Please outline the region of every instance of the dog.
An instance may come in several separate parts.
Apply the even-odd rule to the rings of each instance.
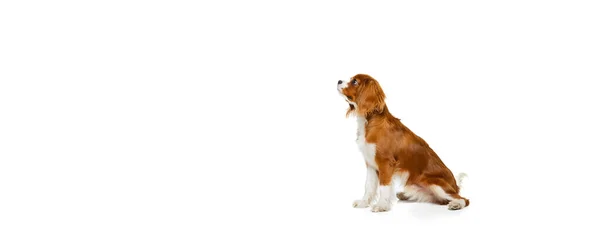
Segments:
[[[377,80],[366,74],[357,74],[348,81],[339,80],[337,84],[337,90],[350,105],[345,116],[355,115],[358,123],[357,136],[356,141],[364,159],[367,171],[363,198],[352,203],[354,208],[364,208],[371,207],[372,212],[383,212],[391,210],[392,204],[396,199],[409,201],[426,202],[442,205],[447,205],[449,210],[458,210],[469,206],[470,201],[459,194],[465,173],[460,173],[456,178],[451,171],[431,148],[426,141],[414,133],[397,118],[391,114],[385,102],[386,97]],[[403,188],[402,192],[394,193],[395,186]],[[379,189],[379,198],[375,203],[377,191]],[[399,185],[394,185],[396,181]]]

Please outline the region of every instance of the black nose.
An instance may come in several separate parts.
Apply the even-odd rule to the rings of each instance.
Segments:
[[[339,80],[338,82],[338,86],[340,84],[342,84],[342,80]]]

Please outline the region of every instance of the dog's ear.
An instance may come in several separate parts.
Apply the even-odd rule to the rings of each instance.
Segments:
[[[368,79],[364,84],[359,87],[357,94],[357,98],[356,100],[358,111],[357,113],[362,116],[367,116],[373,113],[383,112],[385,105],[385,95],[383,91],[377,81],[373,79]]]

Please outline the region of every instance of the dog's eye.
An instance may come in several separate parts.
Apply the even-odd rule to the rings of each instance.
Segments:
[[[356,79],[355,78],[352,82],[353,85],[357,85],[358,83]]]

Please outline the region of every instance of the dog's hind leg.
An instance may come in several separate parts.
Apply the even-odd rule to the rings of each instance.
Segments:
[[[459,195],[456,189],[449,184],[445,181],[441,179],[437,178],[427,179],[429,186],[430,191],[435,195],[435,201],[443,205],[447,204],[449,210],[458,210],[463,208],[469,206],[470,202],[469,200]]]

